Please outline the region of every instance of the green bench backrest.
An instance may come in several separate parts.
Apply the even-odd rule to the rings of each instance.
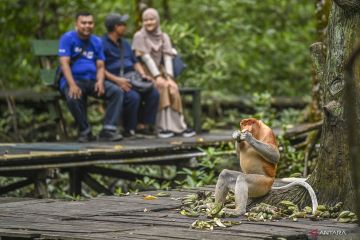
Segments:
[[[59,40],[33,40],[32,43],[33,53],[34,51],[35,56],[42,58],[46,58],[55,57],[57,63],[58,41]],[[53,83],[56,71],[56,69],[52,68],[44,68],[40,70],[40,78],[42,82],[46,85],[50,85]]]

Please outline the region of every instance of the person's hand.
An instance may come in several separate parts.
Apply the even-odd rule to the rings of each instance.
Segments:
[[[148,81],[153,81],[153,78],[151,76],[145,75],[141,75],[142,78]]]
[[[168,79],[168,84],[170,88],[176,90],[177,91],[178,90],[178,86],[176,82],[173,80],[169,78]]]
[[[124,78],[119,78],[117,82],[116,83],[120,88],[126,92],[130,91],[132,87],[132,86],[129,81],[128,79]]]
[[[70,98],[79,99],[80,99],[80,98],[82,94],[81,90],[74,82],[74,84],[69,86],[68,94]]]
[[[166,88],[168,85],[168,81],[164,78],[162,76],[158,76],[155,81],[155,84],[158,89]]]
[[[98,96],[100,96],[104,95],[105,92],[104,83],[103,81],[97,81],[95,85],[95,92],[99,93],[98,94]]]

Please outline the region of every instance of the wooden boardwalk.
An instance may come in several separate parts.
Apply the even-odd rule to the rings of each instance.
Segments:
[[[243,217],[230,220],[242,221],[242,224],[226,228],[216,228],[212,231],[191,229],[190,225],[198,218],[190,218],[179,214],[177,210],[182,202],[178,198],[193,192],[201,190],[213,190],[213,188],[201,188],[203,189],[177,190],[169,191],[171,197],[164,197],[153,200],[143,200],[143,194],[155,194],[155,192],[146,192],[122,197],[106,196],[80,201],[65,201],[46,199],[41,200],[29,199],[18,199],[0,198],[0,239],[30,239],[43,240],[47,239],[68,240],[151,239],[219,239],[223,240],[230,239],[359,239],[360,234],[359,227],[354,224],[342,224],[333,220],[319,221],[314,222],[307,219],[299,219],[298,223],[288,220],[281,220],[277,222],[249,222]],[[311,238],[308,232],[317,233],[334,233],[334,230],[347,235],[335,236],[320,236],[317,238]]]
[[[207,134],[200,134],[194,137],[190,138],[175,137],[166,139],[151,138],[126,139],[119,142],[95,142],[81,144],[76,142],[54,143],[27,143],[23,144],[15,143],[0,143],[0,171],[35,169],[53,167],[60,167],[83,166],[92,165],[98,163],[110,164],[113,163],[142,163],[163,161],[167,161],[171,160],[170,154],[190,153],[188,152],[199,152],[198,147],[215,146],[232,141],[230,131],[224,131]],[[155,158],[163,155],[169,156],[166,158]]]
[[[6,193],[31,184],[35,184],[36,195],[40,197],[47,197],[48,195],[46,179],[52,177],[54,169],[58,169],[69,174],[69,184],[70,194],[81,195],[81,183],[84,182],[94,190],[99,193],[111,195],[112,193],[108,186],[104,186],[89,174],[94,174],[121,179],[133,180],[144,177],[141,175],[127,172],[108,167],[112,164],[147,164],[176,165],[187,164],[191,158],[198,157],[207,155],[198,148],[217,146],[232,142],[230,130],[219,132],[200,134],[191,138],[176,137],[167,139],[151,138],[126,139],[119,142],[94,142],[82,144],[72,142],[60,143],[34,143],[22,144],[12,143],[8,144],[0,143],[0,176],[9,177],[22,177],[23,180],[4,186],[0,186],[0,194],[6,194]],[[229,154],[234,154],[234,151],[230,151]]]

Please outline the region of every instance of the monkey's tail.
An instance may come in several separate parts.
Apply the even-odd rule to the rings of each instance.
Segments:
[[[313,189],[308,183],[302,180],[296,180],[284,186],[278,187],[272,187],[272,189],[277,190],[287,189],[293,186],[298,185],[304,187],[308,192],[311,198],[312,204],[312,214],[315,214],[315,212],[318,206],[318,203],[317,198]]]

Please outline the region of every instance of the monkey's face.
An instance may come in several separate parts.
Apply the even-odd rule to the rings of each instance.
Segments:
[[[257,119],[253,118],[247,118],[249,119],[245,119],[241,120],[240,124],[241,132],[249,131],[252,135],[256,135],[257,130],[259,127],[259,121]]]

